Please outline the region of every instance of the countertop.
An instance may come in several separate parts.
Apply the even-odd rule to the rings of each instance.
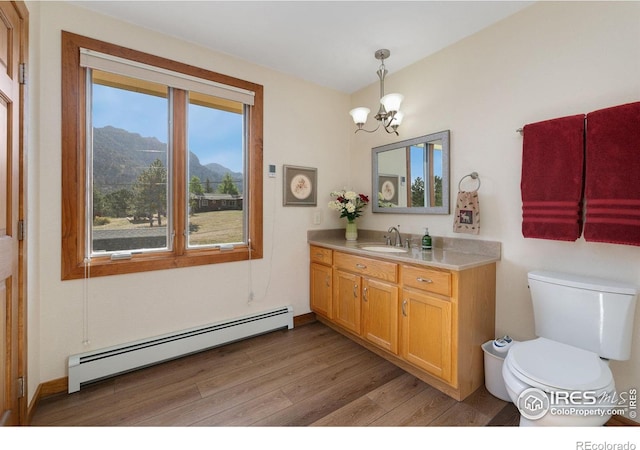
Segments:
[[[412,238],[414,246],[403,253],[390,253],[362,249],[366,246],[385,246],[384,232],[371,230],[358,230],[358,241],[345,241],[343,228],[334,230],[308,230],[308,243],[336,250],[368,257],[375,257],[402,263],[418,264],[433,267],[459,271],[500,261],[501,247],[500,242],[478,240],[480,239],[447,238],[432,236],[433,249],[429,251],[423,251],[419,246],[419,236],[411,235],[406,236]]]

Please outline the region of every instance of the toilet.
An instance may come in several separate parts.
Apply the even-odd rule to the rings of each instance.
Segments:
[[[629,284],[549,271],[534,271],[527,274],[534,314],[536,339],[514,343],[504,361],[502,372],[507,393],[521,413],[520,426],[602,426],[611,416],[609,410],[617,400],[614,380],[607,360],[626,360],[630,358],[633,323],[638,287]]]

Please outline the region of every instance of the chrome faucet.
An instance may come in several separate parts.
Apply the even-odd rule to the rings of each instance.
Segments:
[[[388,232],[392,234],[391,235],[392,237],[394,230],[396,234],[395,240],[395,244],[393,244],[397,247],[402,247],[402,239],[399,230],[400,225],[396,226],[398,227],[389,227]]]

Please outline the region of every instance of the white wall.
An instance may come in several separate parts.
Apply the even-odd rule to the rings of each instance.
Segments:
[[[309,312],[307,229],[339,226],[338,218],[327,213],[328,192],[348,183],[348,164],[336,164],[348,151],[350,129],[347,116],[334,111],[348,111],[349,99],[346,95],[184,42],[80,9],[63,2],[30,2],[32,52],[30,76],[31,93],[29,166],[30,200],[29,365],[29,391],[32,395],[38,385],[67,375],[66,362],[70,354],[153,336],[243,315],[286,304],[292,304],[296,315]],[[264,85],[264,259],[259,260],[91,279],[89,283],[89,346],[83,346],[83,303],[84,281],[60,281],[61,239],[60,66],[60,37],[61,29],[202,67]],[[314,167],[318,169],[319,208],[282,207],[282,164]],[[314,209],[321,209],[323,221],[319,226],[311,224]],[[277,179],[267,178],[268,163],[277,165]],[[249,280],[256,297],[248,304]]]
[[[526,280],[527,271],[540,268],[566,271],[630,282],[640,285],[640,247],[586,242],[582,239],[573,243],[522,238],[520,182],[522,139],[516,130],[525,124],[640,100],[640,2],[540,2],[515,15],[401,71],[393,72],[393,55],[387,62],[390,75],[385,84],[386,92],[403,92],[405,117],[398,139],[406,139],[447,129],[451,130],[451,185],[453,202],[459,179],[475,170],[480,174],[481,239],[501,241],[503,251],[497,274],[497,335],[508,334],[519,340],[534,338],[532,310]],[[452,232],[453,216],[373,214],[369,212],[360,223],[362,228],[383,229],[401,223],[401,230],[418,234],[428,225],[431,235],[470,237]],[[392,137],[379,133],[372,135],[358,134],[352,138],[353,164],[352,183],[365,192],[370,192],[370,148],[394,141]],[[618,389],[637,388],[640,378],[640,313],[639,306],[636,311],[632,360],[611,363]],[[377,86],[371,86],[353,95],[352,106],[376,104]],[[465,185],[470,190],[476,184]]]

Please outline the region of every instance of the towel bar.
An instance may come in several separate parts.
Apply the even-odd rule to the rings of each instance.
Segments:
[[[461,191],[461,185],[465,178],[469,177],[473,179],[473,180],[477,180],[478,184],[477,189],[476,187],[475,191],[479,190],[481,183],[479,176],[477,172],[473,172],[464,176],[460,179],[458,187],[458,191]]]

